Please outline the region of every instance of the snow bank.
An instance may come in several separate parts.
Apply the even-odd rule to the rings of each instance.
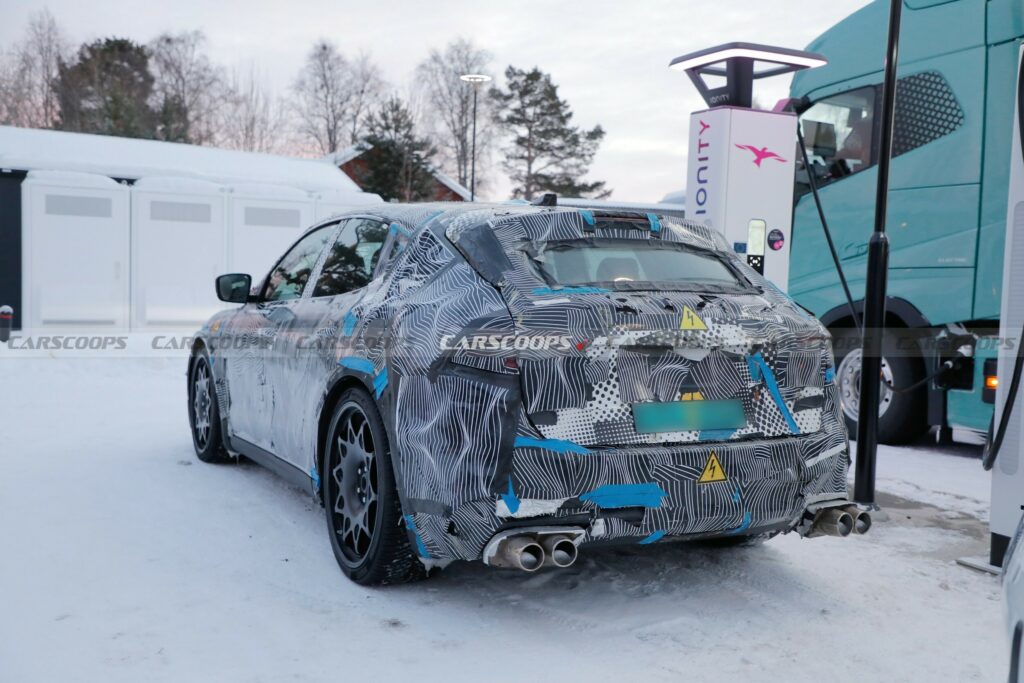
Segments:
[[[166,359],[0,359],[0,414],[5,440],[0,450],[0,680],[26,683],[56,681],[338,681],[366,673],[374,680],[459,681],[553,680],[578,681],[806,681],[837,680],[990,681],[1004,678],[1007,648],[1001,625],[998,579],[955,566],[954,557],[966,543],[982,554],[985,541],[940,527],[906,526],[897,514],[864,537],[804,540],[791,535],[751,548],[717,549],[671,543],[603,550],[583,549],[579,563],[569,570],[529,575],[458,563],[426,583],[371,591],[344,579],[328,547],[322,511],[306,495],[255,465],[209,466],[195,460],[187,428],[184,364]],[[973,461],[914,449],[882,449],[880,489],[914,482],[925,495],[979,496]]]

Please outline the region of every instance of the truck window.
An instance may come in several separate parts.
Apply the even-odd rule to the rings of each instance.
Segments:
[[[800,115],[800,123],[809,159],[817,184],[821,186],[870,167],[875,163],[875,109],[876,87],[869,86],[827,97],[815,103]],[[806,171],[799,163],[797,176],[798,194],[809,191]]]

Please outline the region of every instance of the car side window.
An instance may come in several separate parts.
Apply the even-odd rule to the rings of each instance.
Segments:
[[[800,124],[812,171],[819,186],[829,183],[872,166],[876,163],[875,124],[875,108],[876,86],[869,86],[830,96],[816,102],[800,115]],[[797,184],[807,186],[807,175],[800,163]]]
[[[320,275],[313,289],[312,296],[317,297],[339,295],[366,286],[371,280],[388,233],[386,224],[374,219],[356,218],[345,222],[327,256]]]
[[[263,301],[284,301],[300,298],[326,242],[333,232],[334,224],[317,229],[304,237],[292,247],[278,263],[268,277],[263,296]]]
[[[394,223],[387,229],[390,239],[386,241],[382,249],[380,259],[379,258],[381,272],[390,267],[391,262],[395,260],[407,247],[411,238],[411,233],[398,223]]]

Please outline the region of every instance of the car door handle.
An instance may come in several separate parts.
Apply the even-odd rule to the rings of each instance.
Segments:
[[[849,242],[842,247],[842,256],[844,259],[851,258],[855,258],[863,255],[867,253],[868,247],[866,243],[860,242]]]

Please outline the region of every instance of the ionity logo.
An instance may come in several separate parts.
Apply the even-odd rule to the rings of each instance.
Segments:
[[[758,148],[752,145],[744,145],[736,144],[736,148],[744,149],[751,152],[754,156],[753,163],[759,167],[761,167],[761,162],[767,159],[773,159],[785,163],[786,160],[776,153],[768,150],[767,147]]]

